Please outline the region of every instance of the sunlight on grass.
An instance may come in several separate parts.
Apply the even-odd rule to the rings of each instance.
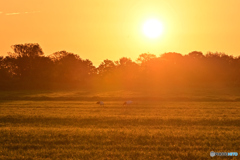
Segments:
[[[104,107],[96,105],[94,102],[70,101],[16,101],[6,102],[0,104],[1,111],[0,114],[0,151],[1,149],[0,159],[24,159],[28,158],[39,159],[44,159],[48,158],[53,159],[119,159],[208,159],[210,151],[239,151],[240,135],[240,116],[237,111],[240,107],[240,102],[152,102],[140,102],[134,105],[123,107],[120,101],[108,101]]]

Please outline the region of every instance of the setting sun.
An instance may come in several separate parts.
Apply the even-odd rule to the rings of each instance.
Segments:
[[[151,20],[147,20],[144,24],[143,27],[143,31],[146,36],[150,38],[155,38],[159,37],[162,33],[163,31],[163,27],[161,22],[155,19],[149,19]]]

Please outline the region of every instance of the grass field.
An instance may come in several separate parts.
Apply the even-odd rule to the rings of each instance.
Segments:
[[[95,105],[95,101],[18,101],[10,100],[12,101],[0,101],[0,159],[6,160],[9,159],[102,159],[141,159],[139,160],[154,159],[211,159],[210,151],[221,152],[240,152],[240,102],[172,102],[150,101],[141,101],[126,107],[122,106],[122,101],[106,101],[104,106]],[[226,157],[214,157],[213,159],[226,159]],[[228,159],[238,159],[239,157],[229,157]]]

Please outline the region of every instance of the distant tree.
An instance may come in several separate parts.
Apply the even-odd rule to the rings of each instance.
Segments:
[[[113,70],[116,66],[116,64],[112,61],[107,59],[105,60],[97,67],[97,71],[100,76],[104,75],[104,74],[112,72]]]
[[[11,74],[12,80],[12,85],[16,87],[29,88],[40,88],[47,85],[51,79],[51,74],[53,66],[53,64],[50,58],[42,56],[44,55],[44,54],[41,48],[38,44],[33,44],[29,43],[27,44],[21,44],[13,45],[12,48],[14,51],[14,53],[9,53],[9,57],[8,55],[4,60],[5,68],[7,68],[9,73]]]
[[[11,74],[10,74],[8,69],[5,63],[5,59],[1,56],[0,57],[0,78],[1,76],[0,81],[0,88],[4,88],[9,86],[7,85],[6,87],[6,84],[8,84],[11,77]]]
[[[58,51],[60,52],[56,52],[49,56],[54,62],[54,70],[53,74],[55,78],[55,82],[62,84],[64,84],[70,86],[84,86],[87,82],[91,75],[95,73],[95,68],[90,60],[85,60],[81,59],[78,55],[65,51]]]
[[[156,55],[148,53],[144,53],[140,55],[139,56],[137,60],[137,62],[144,63],[154,58],[156,58]]]
[[[6,61],[11,64],[11,69],[13,73],[14,74],[19,77],[20,77],[25,80],[28,79],[32,79],[29,77],[33,77],[32,78],[37,74],[34,69],[34,68],[39,67],[35,64],[39,61],[39,58],[37,58],[43,55],[45,55],[44,54],[41,47],[36,43],[28,43],[24,44],[17,44],[12,46],[12,48],[14,51],[14,53],[9,53],[9,55]]]
[[[14,53],[9,53],[10,56],[17,57],[35,57],[44,55],[44,54],[41,47],[40,47],[38,43],[28,43],[24,44],[17,44],[10,47],[14,50]]]
[[[69,56],[67,55],[72,54],[74,53],[70,53],[64,50],[63,51],[59,51],[54,53],[49,56],[53,61],[58,61],[64,57]]]
[[[85,66],[86,68],[88,76],[89,75],[93,75],[97,74],[97,72],[96,68],[93,64],[89,59],[84,60],[82,62],[84,67]],[[86,70],[84,68],[82,69]]]
[[[165,88],[167,90],[173,90],[179,87],[185,88],[189,87],[194,88],[208,88],[214,86],[218,88],[221,87],[240,87],[240,57],[235,57],[219,52],[209,52],[204,55],[199,51],[193,51],[184,56],[179,53],[171,52],[165,53],[157,57],[154,54],[146,53],[141,54],[135,62],[129,58],[123,57],[116,61],[113,61],[106,59],[96,68],[91,61],[82,59],[79,55],[65,51],[58,51],[49,56],[45,57],[42,48],[36,43],[27,43],[25,44],[18,44],[11,46],[14,51],[5,57],[0,56],[0,89],[8,88],[19,89],[36,89],[53,88],[58,89],[63,88],[77,88],[77,87],[113,89],[132,89],[161,90]]]
[[[136,88],[137,83],[136,83],[139,73],[139,65],[131,60],[130,58],[123,57],[118,60],[120,61],[117,61],[117,64],[115,72],[115,78],[117,83],[118,81],[118,85],[119,85],[125,88]]]
[[[204,56],[202,52],[197,51],[193,51],[189,53],[188,56],[195,58],[203,58]]]
[[[134,63],[130,58],[122,57],[119,61],[119,65],[123,66],[134,65],[135,65],[135,61]]]
[[[235,60],[233,56],[225,55],[227,54],[219,52],[211,53],[213,52],[208,52],[206,55],[206,64],[205,64],[209,74],[208,78],[211,82],[212,83],[224,86],[225,85],[231,85],[232,81],[235,81],[235,78],[238,73],[236,72],[236,68],[237,66],[235,62],[236,62],[236,58]]]
[[[162,59],[174,62],[176,62],[182,59],[183,58],[182,54],[174,52],[167,52],[169,53],[165,53],[160,56],[161,58]]]

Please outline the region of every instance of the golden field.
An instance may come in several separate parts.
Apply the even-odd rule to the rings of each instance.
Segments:
[[[136,101],[131,105],[123,106],[121,101],[106,101],[104,106],[97,105],[95,101],[61,100],[49,101],[43,100],[39,101],[23,100],[10,100],[6,101],[2,100],[0,104],[0,159],[97,159],[160,159],[210,159],[210,151],[221,152],[236,152],[240,153],[240,102],[199,102],[155,101]],[[225,157],[213,157],[216,159],[222,159]],[[234,159],[238,157],[230,157]]]

